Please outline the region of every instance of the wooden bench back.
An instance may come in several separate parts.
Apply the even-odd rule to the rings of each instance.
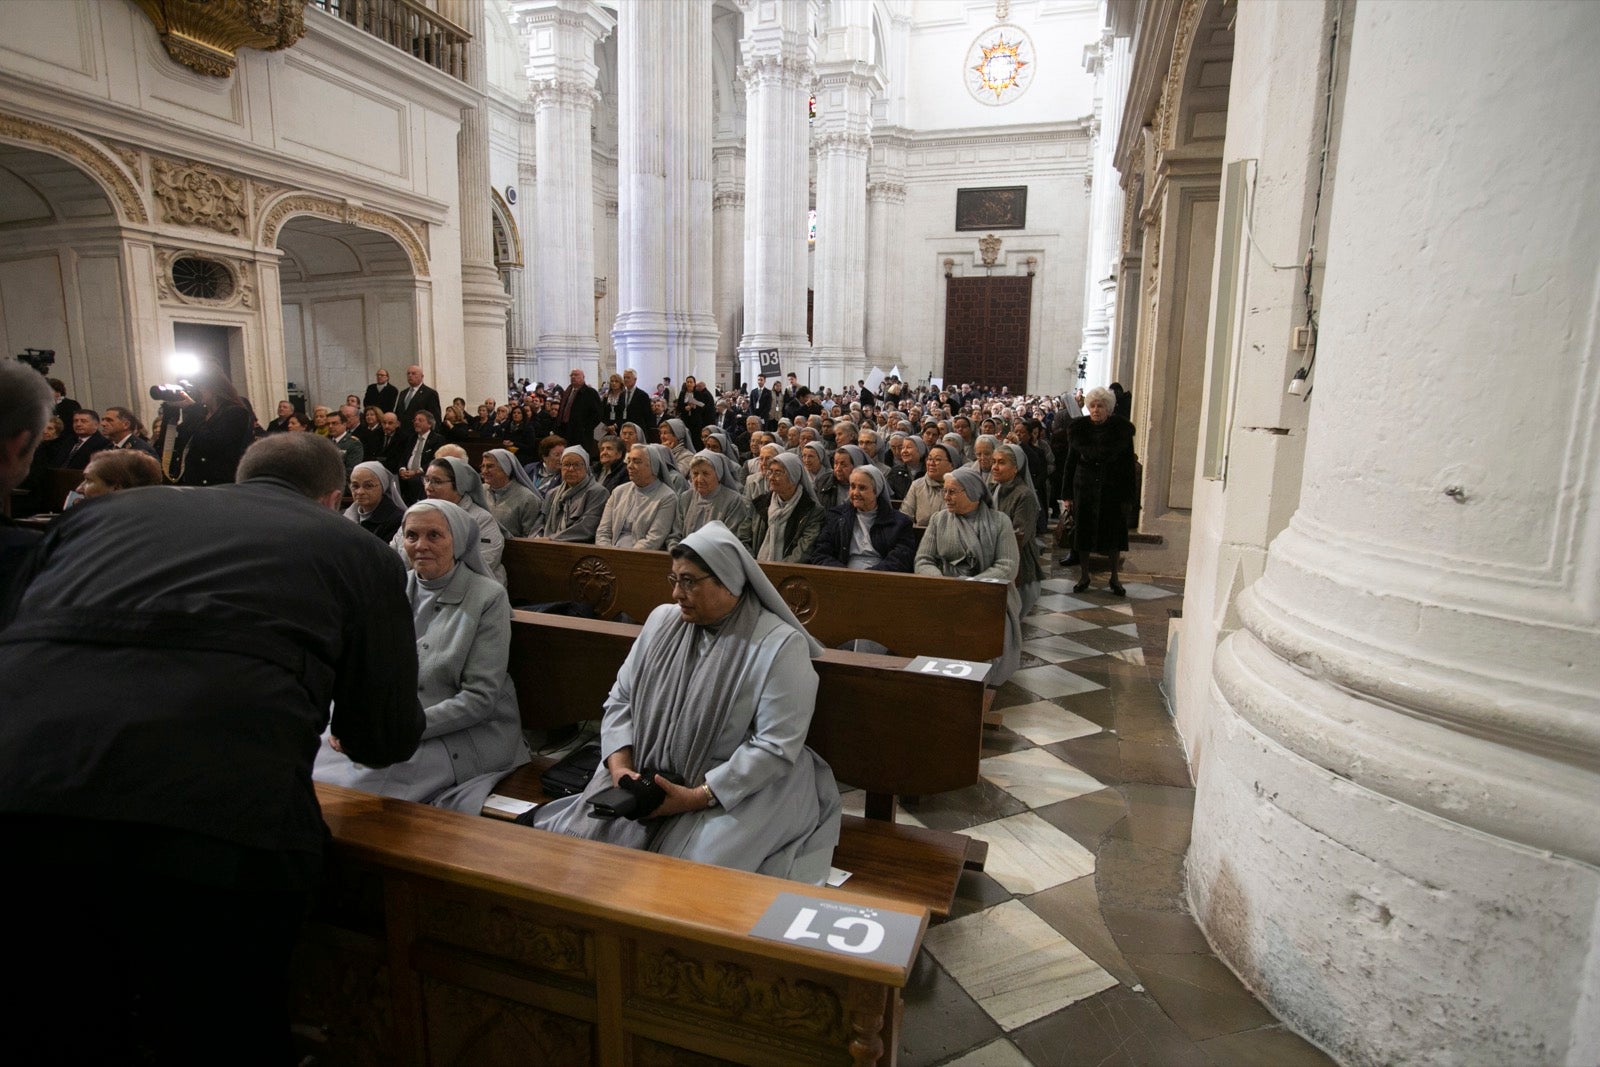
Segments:
[[[925,655],[987,662],[1004,650],[1005,585],[908,574],[856,571],[811,565],[762,563],[763,570],[813,636],[830,649],[860,637],[879,643],[899,657]],[[508,575],[508,589],[514,603],[582,602],[591,605],[602,620],[625,614],[641,623],[653,608],[670,601],[666,553],[508,537],[502,559]]]
[[[829,650],[813,662],[819,676],[818,700],[807,743],[829,763],[839,781],[879,795],[925,795],[964,787],[978,782],[983,718],[983,688],[980,682],[902,670],[908,659]],[[600,717],[603,701],[640,629],[639,625],[520,612],[514,612],[510,672],[515,682],[525,728],[542,729]]]
[[[292,970],[293,1018],[327,1035],[327,1061],[397,1064],[522,1062],[616,1065],[704,1057],[767,1065],[870,1064],[897,1050],[900,990],[907,981],[915,946],[902,962],[886,963],[748,935],[761,915],[785,892],[827,896],[830,901],[910,914],[926,929],[927,911],[849,889],[820,891],[788,881],[579,840],[318,783],[316,790],[334,843],[319,910],[304,927]]]

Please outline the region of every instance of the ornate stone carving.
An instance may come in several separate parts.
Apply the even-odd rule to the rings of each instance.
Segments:
[[[791,576],[779,584],[778,591],[800,622],[807,623],[816,612],[816,599],[814,591],[808,580],[799,576]]]
[[[141,191],[106,150],[69,131],[12,115],[0,113],[0,139],[21,143],[29,147],[43,148],[52,154],[67,158],[91,173],[99,182],[114,205],[119,208],[124,221],[147,224],[149,216]]]
[[[591,982],[594,976],[589,933],[576,928],[540,923],[501,906],[486,907],[454,900],[434,898],[418,910],[418,931],[424,936],[481,952],[536,970],[551,972]]]
[[[569,591],[573,600],[591,605],[599,616],[608,616],[615,608],[619,584],[615,572],[602,558],[594,556],[583,556],[573,565],[569,580]]]
[[[274,202],[265,213],[259,229],[258,244],[269,247],[275,246],[282,226],[292,216],[304,214],[335,220],[382,232],[394,238],[408,254],[414,274],[421,279],[429,276],[429,263],[427,250],[419,233],[397,216],[312,194],[298,193],[288,195]]]
[[[871,138],[863,134],[839,130],[830,130],[813,135],[813,146],[819,154],[841,154],[865,156],[871,151]]]
[[[713,211],[728,209],[743,209],[745,205],[745,194],[742,190],[734,191],[730,190],[716,193],[713,198]]]
[[[1184,0],[1178,19],[1171,58],[1160,96],[1156,119],[1157,144],[1161,149],[1174,147],[1176,118],[1188,54],[1195,38],[1201,7],[1201,0]]]
[[[979,239],[978,243],[982,264],[986,267],[992,267],[996,265],[1003,241],[991,233]]]
[[[530,97],[536,108],[551,107],[564,107],[592,111],[602,98],[599,90],[574,79],[552,78],[539,78],[530,83]]]
[[[636,971],[637,991],[642,996],[692,1010],[698,1017],[711,1016],[761,1030],[775,1031],[840,1045],[851,1032],[838,992],[815,982],[756,975],[750,968],[722,961],[687,958],[671,948],[640,948]]]
[[[245,184],[243,179],[219,174],[200,164],[153,157],[151,172],[152,190],[162,209],[162,221],[211,229],[228,235],[243,236],[246,228]]]
[[[877,181],[870,184],[867,189],[867,197],[870,202],[893,203],[904,203],[906,196],[906,189],[904,183],[889,181]]]
[[[142,182],[142,171],[141,167],[142,153],[136,148],[132,146],[108,141],[107,146],[137,182]]]
[[[133,0],[157,28],[170,58],[200,73],[216,77],[229,77],[237,65],[236,52],[245,46],[270,51],[290,47],[304,35],[303,0]]]
[[[803,56],[770,53],[751,56],[738,69],[738,79],[745,87],[747,92],[752,88],[769,85],[796,89],[809,87],[814,77],[814,65]]]

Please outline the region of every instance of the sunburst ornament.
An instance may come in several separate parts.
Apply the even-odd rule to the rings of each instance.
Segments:
[[[1002,24],[991,27],[976,38],[968,51],[963,72],[968,89],[977,100],[991,106],[1006,104],[1020,96],[1031,83],[1036,65],[1034,48],[1028,35],[1016,26]]]

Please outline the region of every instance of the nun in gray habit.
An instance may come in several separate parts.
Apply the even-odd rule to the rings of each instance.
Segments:
[[[973,469],[961,468],[946,475],[944,481],[947,492],[944,508],[933,514],[915,557],[915,573],[1004,583],[1007,587],[1004,648],[984,682],[986,686],[997,687],[1007,681],[1020,664],[1021,632],[1020,628],[1021,604],[1019,591],[1014,583],[1020,564],[1020,553],[1009,518],[995,510],[983,478]]]
[[[685,618],[700,590],[675,593],[686,605],[666,604],[652,611],[607,696],[601,732],[602,762],[583,794],[555,800],[538,809],[532,824],[541,829],[819,885],[827,876],[841,825],[838,787],[827,764],[804,744],[814,711],[818,681],[811,662],[822,646],[807,634],[746,549],[726,527],[714,521],[687,536],[672,554],[737,599],[724,617],[698,624]],[[682,813],[640,821],[590,819],[588,799],[628,773],[646,768],[678,772],[686,785],[668,789],[668,803]]]
[[[445,516],[450,531],[453,566],[439,577],[424,579],[413,569],[406,578],[406,591],[413,613],[418,659],[418,697],[426,720],[421,742],[412,758],[378,769],[356,763],[337,749],[330,731],[323,733],[312,772],[317,781],[478,815],[497,781],[530,759],[524,739],[514,685],[507,672],[511,630],[511,610],[506,590],[489,572],[480,553],[480,528],[474,519],[453,503],[430,499],[413,504],[406,512],[406,522],[428,510]]]

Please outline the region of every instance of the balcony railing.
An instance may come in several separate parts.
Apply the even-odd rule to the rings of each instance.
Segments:
[[[393,46],[463,81],[467,78],[467,45],[471,37],[469,32],[414,0],[310,0],[311,4]]]

